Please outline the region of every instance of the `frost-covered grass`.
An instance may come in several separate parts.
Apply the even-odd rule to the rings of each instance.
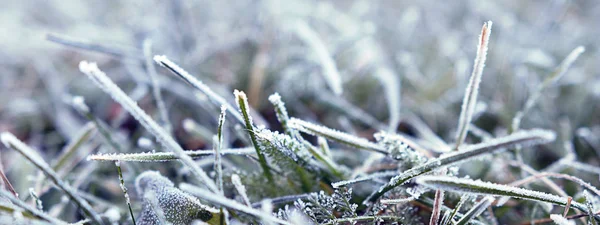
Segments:
[[[592,1],[459,1],[451,5],[430,1],[232,1],[98,2],[25,0],[17,3],[2,2],[0,40],[0,224],[220,224],[592,224],[600,223],[600,148],[598,36],[598,4]]]

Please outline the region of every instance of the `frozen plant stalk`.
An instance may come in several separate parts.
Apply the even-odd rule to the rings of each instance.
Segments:
[[[474,68],[467,87],[463,101],[461,112],[459,119],[459,125],[457,133],[455,149],[458,149],[465,139],[472,117],[476,105],[479,88],[486,59],[490,34],[491,34],[492,22],[488,21],[483,25],[477,48],[477,54],[474,63]]]

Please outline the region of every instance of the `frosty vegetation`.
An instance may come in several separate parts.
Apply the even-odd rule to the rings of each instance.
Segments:
[[[402,224],[456,225],[461,224],[600,224],[600,140],[598,58],[597,4],[584,1],[459,1],[454,5],[420,1],[409,2],[333,1],[240,1],[110,2],[46,1],[38,3],[5,3],[0,18],[8,27],[0,26],[2,46],[0,68],[0,224],[187,225],[263,224],[267,225]]]

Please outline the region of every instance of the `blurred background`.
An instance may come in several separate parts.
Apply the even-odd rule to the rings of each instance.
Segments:
[[[204,82],[228,101],[233,102],[233,89],[246,91],[258,123],[276,130],[280,128],[267,96],[277,92],[282,96],[290,115],[371,139],[374,132],[382,130],[413,135],[425,125],[446,142],[453,142],[465,88],[472,70],[479,33],[484,22],[493,21],[488,57],[482,80],[477,115],[474,122],[481,130],[494,136],[506,134],[516,113],[523,108],[527,98],[573,49],[583,45],[586,50],[563,78],[543,92],[538,103],[523,120],[521,128],[541,127],[557,131],[561,139],[543,151],[524,151],[524,160],[538,170],[565,156],[571,149],[581,161],[593,165],[600,164],[600,119],[599,108],[600,88],[598,43],[600,14],[600,1],[530,0],[487,1],[463,0],[443,3],[429,0],[417,1],[273,1],[140,1],[10,0],[1,2],[0,14],[0,131],[9,131],[40,151],[48,162],[55,158],[67,142],[79,133],[88,119],[73,108],[72,97],[83,96],[93,115],[113,129],[115,138],[127,152],[148,151],[153,140],[139,124],[80,72],[77,66],[81,60],[94,61],[147,112],[159,118],[146,62],[152,55],[164,55]],[[157,65],[158,82],[173,134],[185,149],[211,149],[219,110],[185,83]],[[2,167],[18,191],[25,192],[33,184],[35,169],[14,152],[2,147],[0,151]],[[99,173],[83,183],[108,182],[105,196],[121,196],[113,165],[107,165],[109,174]],[[101,140],[86,144],[79,156],[80,160],[93,151],[111,152],[98,146]],[[231,135],[228,146],[241,146],[243,142]],[[351,155],[344,159],[350,165],[361,161]],[[83,169],[90,162],[78,161],[73,168]],[[509,182],[511,177],[493,177],[496,182]],[[599,184],[597,175],[590,175],[587,180]],[[165,165],[151,164],[143,166],[157,169]],[[331,63],[323,63],[323,56],[330,56]],[[469,137],[469,143],[479,142],[476,137]],[[483,161],[469,166],[484,166]]]

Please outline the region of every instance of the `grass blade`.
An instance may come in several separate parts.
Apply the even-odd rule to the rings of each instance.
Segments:
[[[374,202],[386,192],[396,187],[413,178],[440,168],[457,164],[458,163],[473,159],[483,155],[489,154],[517,145],[532,145],[545,143],[553,141],[556,135],[553,132],[545,130],[533,129],[535,130],[524,131],[520,131],[504,137],[493,139],[487,142],[465,147],[459,151],[445,154],[435,159],[430,160],[426,163],[408,170],[393,178],[385,185],[371,195],[364,203]]]
[[[464,225],[468,223],[469,223],[469,221],[478,216],[488,207],[491,205],[494,200],[494,198],[489,196],[487,197],[486,197],[480,201],[469,210],[455,225]]]
[[[265,157],[258,143],[256,135],[254,131],[254,126],[252,122],[252,118],[249,114],[249,108],[247,98],[244,92],[239,91],[235,89],[234,93],[238,106],[243,116],[245,122],[246,128],[250,137],[252,144],[254,147],[258,156],[259,162],[262,168],[265,175],[269,181],[269,182],[273,183],[273,178],[268,165]]]
[[[115,164],[117,168],[120,184],[120,186],[125,196],[129,211],[133,224],[136,225],[136,221],[134,216],[133,211],[131,207],[131,203],[129,195],[127,191],[128,190],[125,185],[124,183],[124,179],[122,173],[121,165],[120,161],[116,161]]]
[[[105,161],[123,161],[146,162],[160,162],[177,160],[179,159],[175,153],[171,152],[144,152],[142,153],[114,154],[97,154],[88,156],[86,160]],[[193,159],[195,159],[214,154],[214,150],[188,150],[184,151],[184,155],[185,154]],[[221,154],[238,154],[243,155],[252,154],[256,152],[253,148],[238,148],[236,149],[225,149],[221,151]]]
[[[544,89],[557,82],[560,78],[564,76],[568,70],[575,61],[585,50],[584,46],[579,46],[573,50],[561,63],[552,73],[549,77],[546,78],[528,98],[523,109],[517,113],[513,119],[511,129],[514,131],[518,130],[522,119],[533,106],[534,106]]]
[[[523,199],[544,202],[564,206],[568,205],[568,198],[562,197],[555,195],[537,191],[498,184],[469,179],[444,176],[424,176],[417,178],[416,182],[419,184],[430,188],[441,189],[448,191],[473,194],[500,196],[505,196]],[[571,202],[571,207],[577,209],[584,211],[587,211],[587,207],[581,203],[575,202]]]
[[[371,142],[365,139],[335,130],[322,126],[310,123],[306,121],[295,118],[291,118],[289,122],[290,126],[295,129],[305,133],[318,136],[322,136],[326,138],[346,145],[354,148],[367,150],[381,153],[386,154],[388,153],[383,147],[377,144]]]
[[[319,62],[321,65],[322,73],[328,85],[331,89],[334,94],[338,96],[342,94],[343,89],[342,84],[342,80],[337,68],[334,60],[331,56],[322,40],[319,37],[315,31],[307,24],[303,21],[298,21],[295,25],[294,29],[297,34],[305,43],[309,45],[311,49],[315,52]]]
[[[467,133],[477,101],[477,98],[482,75],[485,64],[492,25],[491,20],[484,24],[478,42],[476,58],[475,58],[473,71],[466,90],[459,119],[459,125],[457,133],[455,149],[457,149],[463,143]]]

